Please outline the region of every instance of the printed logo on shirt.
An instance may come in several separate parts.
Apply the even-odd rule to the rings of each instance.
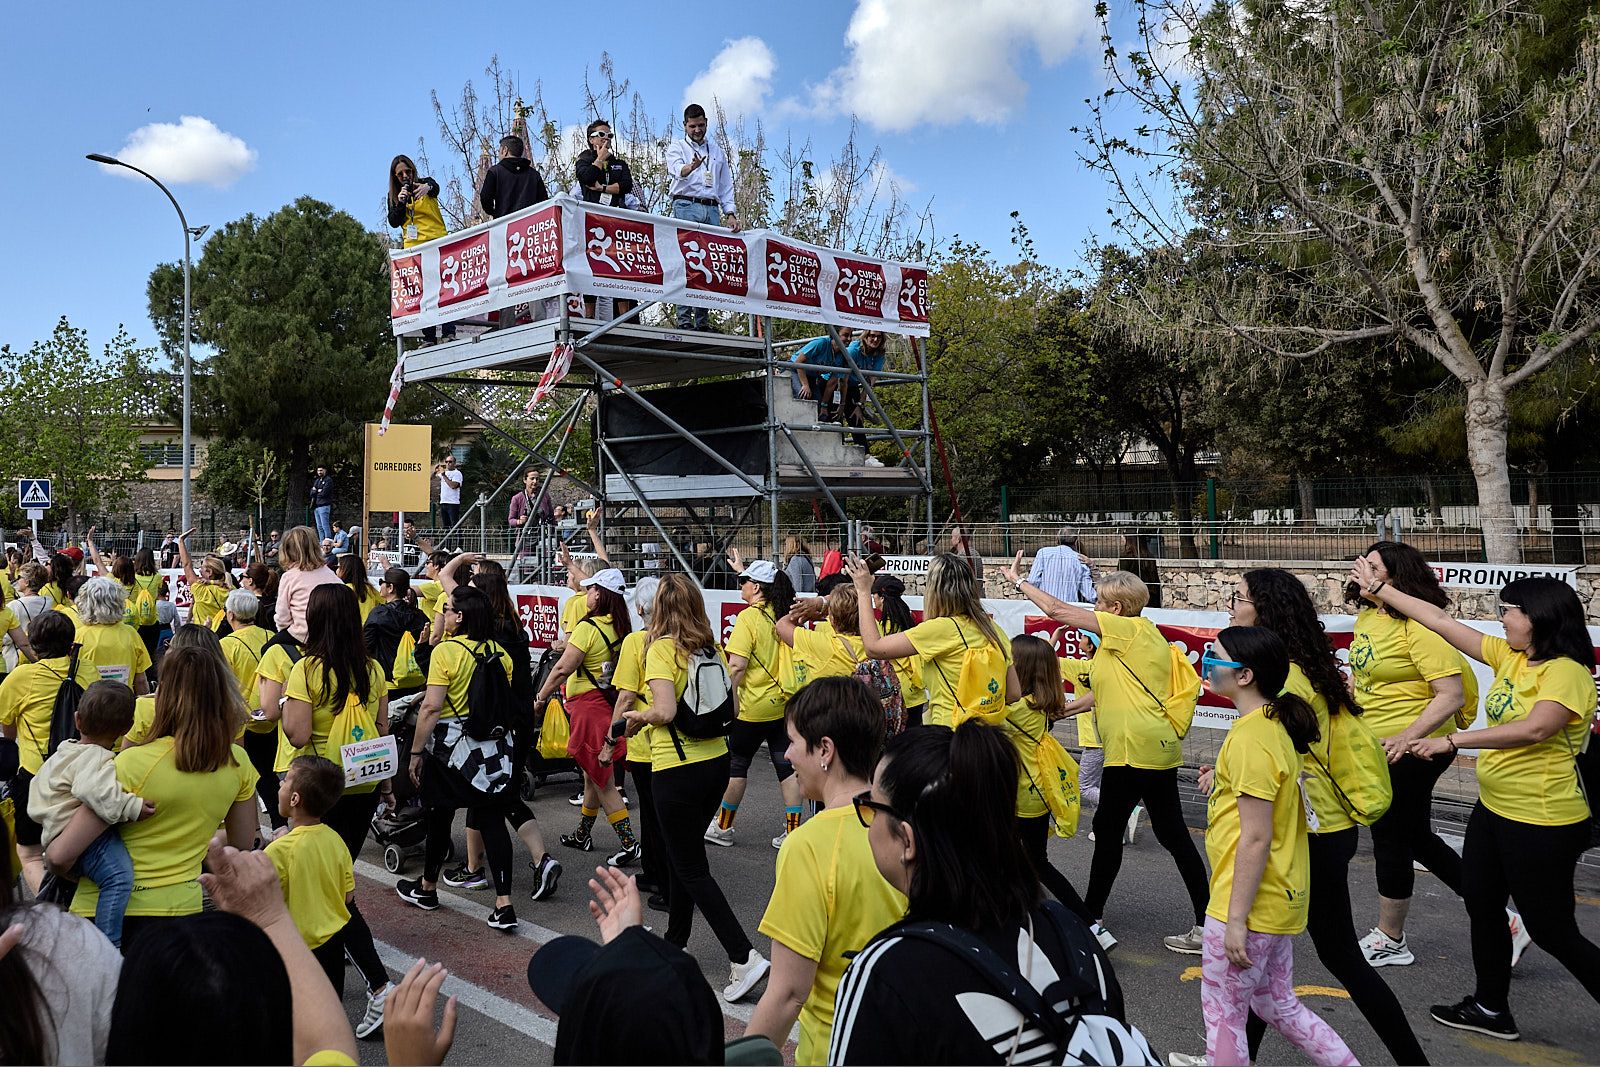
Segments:
[[[655,242],[655,225],[586,211],[584,224],[585,253],[591,269],[597,277],[608,277],[657,285],[663,282],[663,274]]]
[[[748,248],[744,241],[690,229],[678,229],[676,238],[685,264],[687,289],[741,296],[748,296],[749,280]]]
[[[1373,642],[1369,634],[1362,633],[1355,635],[1351,643],[1349,651],[1349,662],[1356,672],[1363,675],[1369,672],[1376,658]]]
[[[507,262],[505,280],[509,287],[515,287],[559,276],[563,271],[561,209],[552,205],[533,214],[508,227],[505,234]]]
[[[421,255],[410,255],[391,259],[391,317],[400,318],[420,313],[422,304],[423,286]]]
[[[834,305],[839,312],[876,318],[884,317],[883,306],[887,285],[882,266],[878,264],[839,257],[835,257],[838,270],[838,280],[834,289]]]
[[[928,322],[928,279],[926,271],[918,268],[902,267],[900,290],[898,301],[898,316],[901,321],[912,322]]]
[[[1507,712],[1511,711],[1514,704],[1514,686],[1510,677],[1503,677],[1496,682],[1485,699],[1485,711],[1490,724],[1499,724]]]
[[[814,253],[770,239],[765,242],[767,273],[767,294],[770,301],[820,308],[819,282],[821,271],[821,259]]]
[[[439,266],[440,306],[444,307],[487,295],[489,285],[489,248],[490,230],[439,247]]]

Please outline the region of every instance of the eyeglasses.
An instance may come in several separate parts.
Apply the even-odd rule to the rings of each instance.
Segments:
[[[878,812],[882,812],[902,821],[909,821],[890,805],[871,800],[871,791],[867,790],[851,798],[859,822],[865,828],[870,828]]]
[[[1254,604],[1253,600],[1236,592],[1229,593],[1227,603],[1228,607],[1231,611],[1238,603]]]
[[[1201,673],[1203,677],[1209,678],[1217,668],[1224,667],[1239,670],[1244,669],[1245,665],[1237,661],[1218,658],[1213,656],[1208,652],[1201,657]]]
[[[1504,602],[1498,602],[1497,609],[1498,615],[1503,618],[1508,612],[1513,610],[1521,612],[1523,609],[1521,605]]]
[[[458,608],[452,605],[447,605],[443,610],[449,614],[460,615],[463,613]]]

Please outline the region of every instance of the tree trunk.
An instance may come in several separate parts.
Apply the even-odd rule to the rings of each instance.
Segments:
[[[1423,485],[1427,500],[1427,504],[1430,520],[1430,527],[1442,527],[1442,498],[1437,482],[1432,474],[1423,477]]]
[[[309,443],[303,439],[296,439],[291,447],[288,469],[286,473],[286,496],[283,517],[283,528],[286,532],[291,527],[305,524],[307,520],[307,503],[309,495],[310,471]]]
[[[1300,512],[1299,525],[1313,528],[1316,524],[1316,514],[1313,482],[1309,474],[1302,471],[1297,471],[1295,477],[1298,494],[1298,504]]]
[[[1507,436],[1509,419],[1504,386],[1500,382],[1491,380],[1469,384],[1465,418],[1467,450],[1476,485],[1481,529],[1487,563],[1517,563],[1521,562],[1520,541],[1516,527],[1507,459]]]

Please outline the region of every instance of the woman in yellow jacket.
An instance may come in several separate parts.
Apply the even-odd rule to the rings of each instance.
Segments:
[[[1462,749],[1477,750],[1478,801],[1469,818],[1462,861],[1462,893],[1469,917],[1477,989],[1455,1005],[1433,1005],[1431,1018],[1444,1025],[1507,1040],[1520,1037],[1509,1010],[1512,939],[1504,917],[1508,898],[1515,901],[1532,941],[1562,964],[1596,1001],[1600,1001],[1600,947],[1583,935],[1575,920],[1574,869],[1589,842],[1589,821],[1595,799],[1585,795],[1575,760],[1588,742],[1596,704],[1594,647],[1585,626],[1583,606],[1574,590],[1554,578],[1532,577],[1509,582],[1498,594],[1505,638],[1486,634],[1450,617],[1442,608],[1394,588],[1367,559],[1357,559],[1352,576],[1366,598],[1403,613],[1494,670],[1495,677],[1484,703],[1488,727],[1413,740],[1410,750],[1423,759],[1449,758]]]

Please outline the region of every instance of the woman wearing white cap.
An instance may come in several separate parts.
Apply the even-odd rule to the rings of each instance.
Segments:
[[[618,835],[622,848],[608,858],[611,866],[632,867],[640,858],[640,847],[634,835],[626,807],[614,781],[613,766],[626,757],[626,739],[622,734],[622,717],[615,711],[616,695],[612,677],[621,641],[630,631],[631,623],[625,598],[626,582],[620,570],[608,567],[583,580],[588,610],[574,629],[561,656],[535,696],[534,707],[543,707],[560,688],[571,729],[568,752],[585,776],[580,822],[576,832],[560,836],[561,844],[584,851],[593,851],[592,828],[602,809]]]

